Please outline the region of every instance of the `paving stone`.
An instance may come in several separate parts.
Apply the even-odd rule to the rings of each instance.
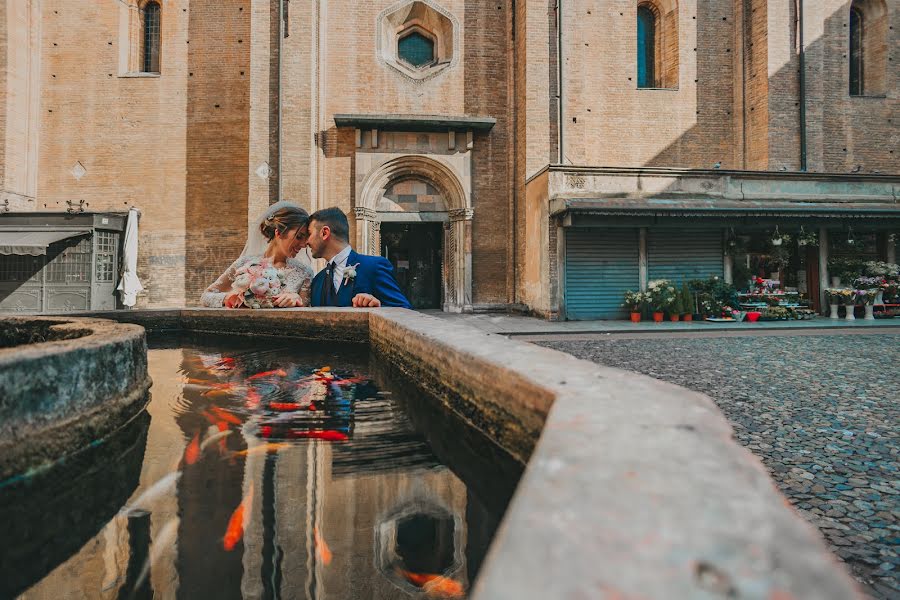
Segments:
[[[870,594],[877,598],[900,598],[900,562],[896,550],[900,545],[900,449],[900,403],[895,401],[900,383],[900,370],[883,368],[899,355],[900,334],[828,335],[818,336],[765,336],[690,338],[642,338],[544,342],[540,343],[598,363],[639,372],[708,394],[731,421],[736,439],[760,458],[780,490],[805,518],[814,523]],[[871,356],[881,356],[883,361],[871,361]]]

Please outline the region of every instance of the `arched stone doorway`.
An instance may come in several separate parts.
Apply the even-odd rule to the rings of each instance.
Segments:
[[[471,226],[473,214],[469,194],[462,185],[461,179],[450,166],[432,158],[419,155],[409,155],[392,158],[372,171],[357,189],[356,224],[356,247],[370,254],[382,254],[386,246],[382,237],[382,228],[391,234],[407,235],[405,243],[415,246],[419,262],[432,248],[427,247],[435,231],[439,239],[439,252],[434,253],[433,271],[439,275],[441,306],[447,312],[472,312],[471,275]],[[420,270],[418,277],[425,277],[428,269]]]

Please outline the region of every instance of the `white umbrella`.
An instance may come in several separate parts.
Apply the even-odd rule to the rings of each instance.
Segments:
[[[121,294],[122,303],[126,306],[131,307],[135,306],[137,294],[144,289],[137,275],[138,239],[138,226],[140,211],[135,208],[131,208],[128,215],[125,233],[125,238],[123,251],[124,257],[124,270],[122,278],[116,288]]]

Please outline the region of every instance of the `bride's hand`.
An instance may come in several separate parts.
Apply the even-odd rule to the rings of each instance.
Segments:
[[[238,308],[244,304],[243,294],[239,292],[235,292],[229,294],[225,296],[223,303],[226,308]]]
[[[285,292],[275,296],[273,299],[273,304],[278,307],[301,307],[303,304],[299,294],[291,292]]]

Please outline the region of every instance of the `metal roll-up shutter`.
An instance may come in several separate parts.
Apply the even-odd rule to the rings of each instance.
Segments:
[[[697,229],[659,230],[649,229],[648,234],[648,272],[650,280],[667,279],[676,283],[693,279],[703,279],[713,276],[724,277],[722,234],[720,229]]]
[[[636,229],[573,229],[566,230],[565,285],[565,305],[567,318],[572,320],[625,318],[626,314],[622,304],[624,291],[639,289],[639,264],[638,233]]]

